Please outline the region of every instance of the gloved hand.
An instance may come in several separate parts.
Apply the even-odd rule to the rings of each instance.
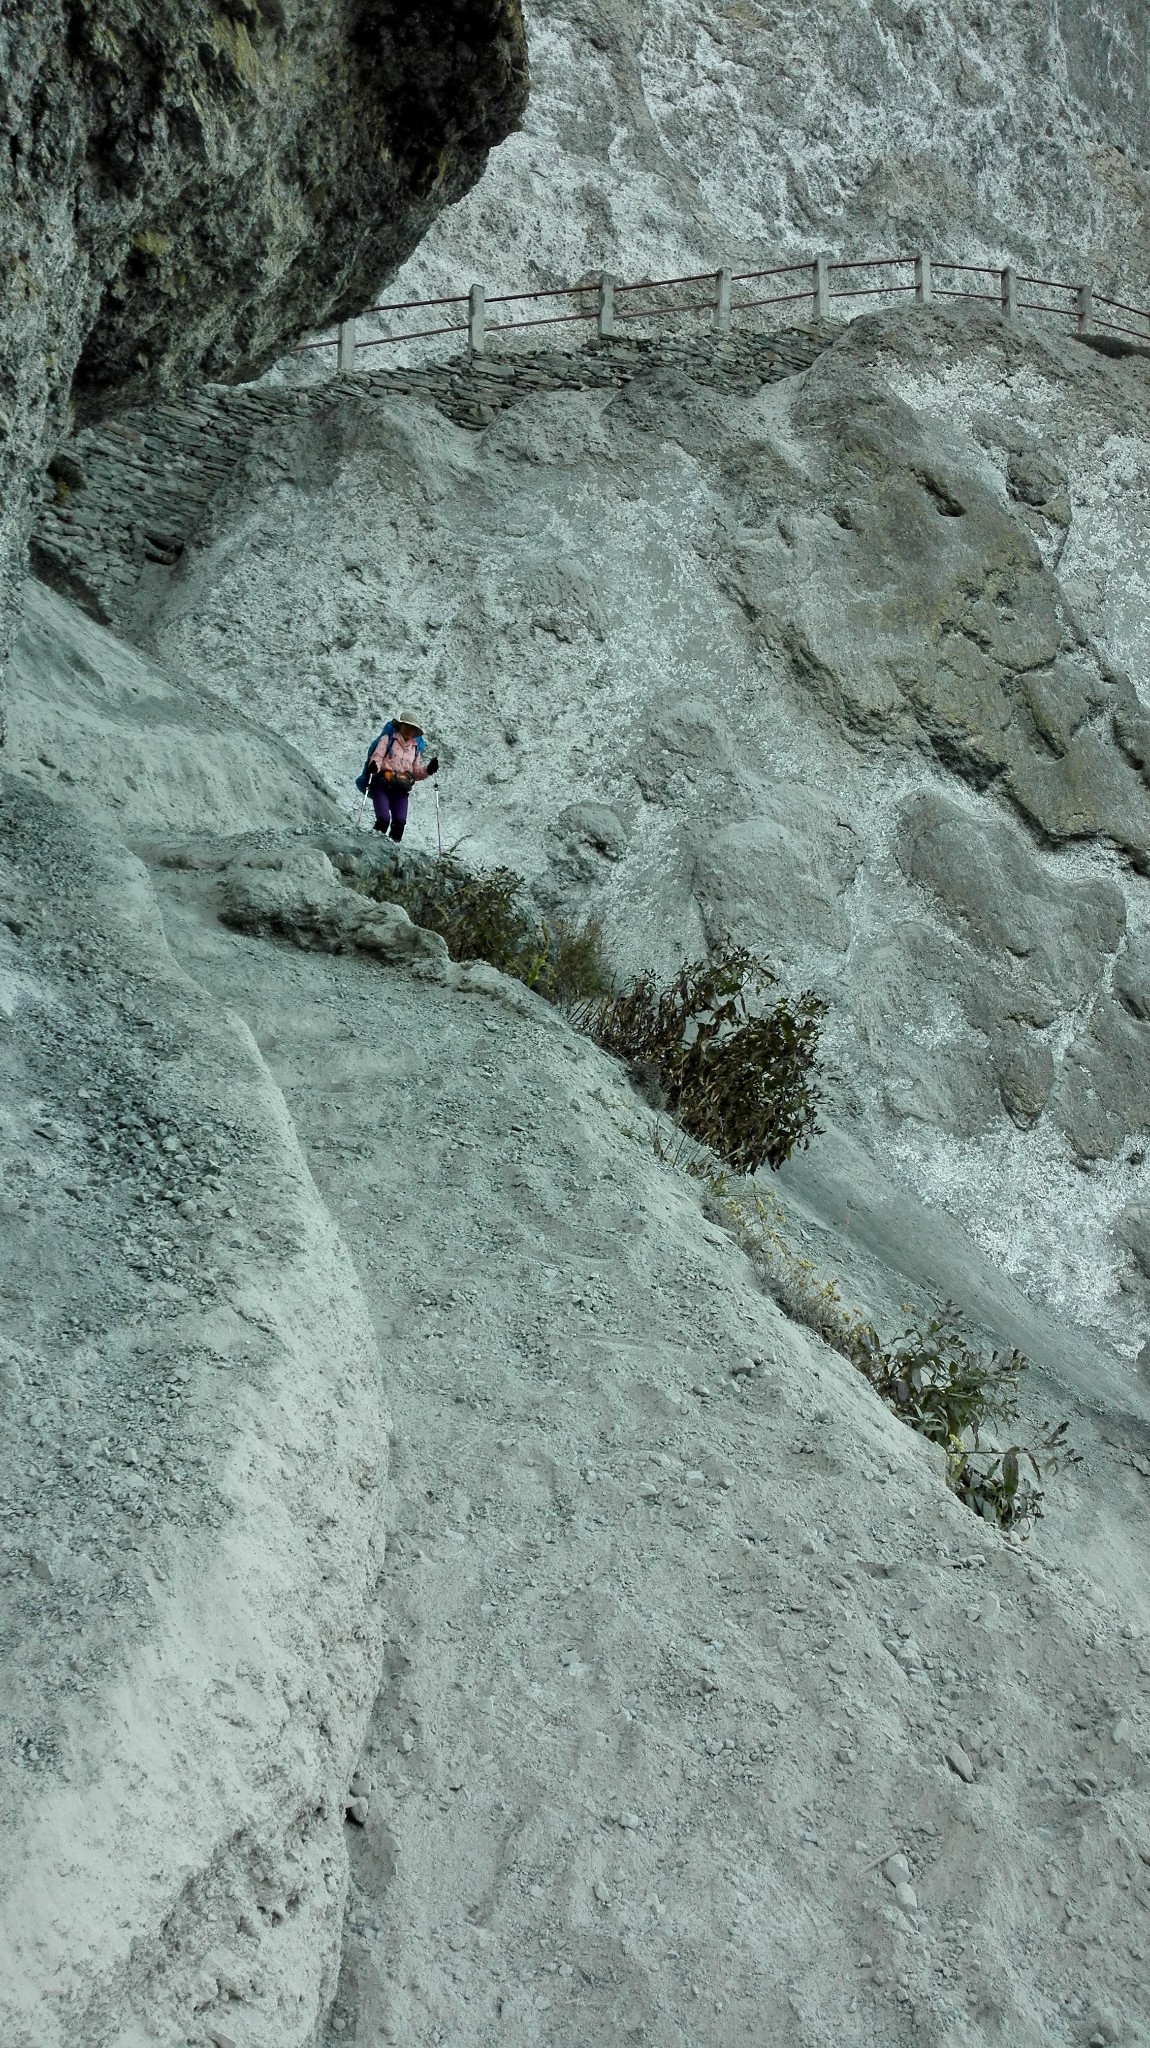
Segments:
[[[426,771],[428,776],[433,776],[438,772],[439,766],[438,756],[434,756],[428,761]]]

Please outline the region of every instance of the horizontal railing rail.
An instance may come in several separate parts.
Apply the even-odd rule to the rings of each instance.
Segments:
[[[483,354],[489,336],[500,337],[546,326],[593,325],[600,339],[613,339],[620,323],[657,324],[686,315],[707,315],[716,334],[730,333],[733,315],[769,307],[806,306],[815,322],[841,316],[845,302],[905,298],[922,307],[938,300],[963,299],[998,305],[1008,322],[1027,312],[1069,323],[1077,336],[1089,338],[1115,334],[1150,344],[1150,311],[1097,292],[1089,282],[1071,282],[1022,273],[1014,267],[951,261],[923,253],[835,260],[826,255],[764,269],[735,271],[722,263],[713,270],[657,279],[620,280],[605,272],[569,285],[489,294],[477,283],[464,294],[377,304],[339,327],[336,334],[298,344],[299,351],[335,350],[338,370],[353,369],[361,352],[450,336],[465,339],[471,357]],[[371,335],[361,334],[359,322],[368,317],[412,315],[459,308],[461,317],[438,325]],[[491,317],[492,311],[555,301],[575,302],[573,310],[530,314],[528,318]],[[802,277],[802,288],[746,295],[747,287]],[[852,282],[849,274],[902,271],[906,277],[875,283]],[[708,291],[668,301],[658,294],[702,286]],[[1024,293],[1063,294],[1064,304]]]

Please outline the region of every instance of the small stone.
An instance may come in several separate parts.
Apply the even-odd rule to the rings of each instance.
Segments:
[[[639,1816],[635,1813],[630,1811],[619,1812],[618,1819],[618,1825],[627,1830],[635,1830],[639,1828],[640,1824]]]
[[[907,1882],[900,1882],[894,1886],[894,1894],[896,1902],[903,1911],[910,1913],[918,1910],[917,1896],[913,1887]]]
[[[410,1755],[414,1747],[414,1739],[410,1730],[404,1730],[400,1740],[400,1747],[404,1754]]]
[[[602,1906],[610,1903],[611,1895],[603,1880],[598,1880],[594,1886],[594,1897]]]
[[[910,1868],[907,1858],[900,1852],[887,1858],[882,1867],[884,1876],[893,1886],[910,1880]]]
[[[238,2048],[234,2037],[218,2029],[210,2027],[205,2030],[207,2040],[216,2048]]]
[[[355,1797],[348,1802],[345,1811],[347,1819],[359,1827],[365,1826],[369,1813],[369,1801],[363,1797]]]
[[[949,1746],[945,1752],[945,1760],[951,1769],[963,1782],[970,1784],[974,1782],[975,1773],[973,1764],[966,1752],[958,1743]]]

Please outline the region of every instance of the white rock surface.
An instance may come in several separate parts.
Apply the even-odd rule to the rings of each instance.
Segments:
[[[842,1361],[780,1315],[747,1261],[701,1211],[699,1184],[655,1156],[646,1109],[621,1072],[549,1010],[492,973],[422,977],[406,964],[227,929],[220,878],[261,853],[277,877],[318,872],[351,841],[330,823],[302,837],[190,802],[182,830],[136,828],[147,863],[114,848],[117,749],[109,740],[98,791],[44,780],[34,752],[6,770],[7,1073],[29,1081],[25,1122],[6,1109],[4,1169],[26,1250],[10,1281],[6,1500],[30,1509],[6,1551],[5,2042],[201,2042],[460,2040],[619,2037],[630,2028],[705,2042],[892,2038],[906,2008],[924,2040],[977,2039],[994,2025],[1035,2048],[1103,2010],[1134,2038],[1145,2023],[1139,1962],[1150,1826],[1138,1765],[1146,1616],[1142,1502],[1086,1411],[1073,1411],[1088,1465],[1059,1482],[1031,1550],[1013,1551],[959,1508],[913,1440]],[[29,613],[73,649],[77,715],[113,728],[111,637],[34,591]],[[126,1067],[157,1109],[152,1143],[111,1123]],[[271,787],[289,757],[231,727],[231,752],[264,748],[252,787]],[[315,893],[283,887],[279,914],[307,937]],[[191,693],[156,742],[167,759],[182,716],[191,748],[203,704]],[[994,1601],[999,1625],[970,1648],[961,1610]],[[156,1223],[188,1189],[189,1161],[201,1180],[197,1218]],[[972,1788],[944,1760],[957,1741],[981,1763]],[[1072,1911],[1048,1889],[1055,1855]],[[899,1668],[912,1625],[920,1666]],[[747,1355],[772,1369],[730,1376]]]
[[[1083,2043],[1147,2038],[1147,1397],[1132,1368],[1146,1337],[1148,914],[1144,868],[1147,396],[1143,369],[948,314],[862,323],[804,373],[760,389],[705,389],[680,361],[621,390],[542,392],[455,424],[423,399],[349,386],[228,454],[197,411],[179,570],[138,563],[149,466],[179,478],[167,442],[130,444],[115,526],[77,492],[60,513],[82,567],[84,523],[149,659],[44,590],[29,588],[0,783],[0,1658],[0,2036],[5,2048],[270,2048],[648,2040],[697,2048]],[[1145,47],[1134,6],[779,6],[536,9],[532,113],[472,198],[441,221],[392,295],[682,269],[908,245],[1146,288]],[[814,1336],[784,1317],[623,1072],[538,1001],[485,966],[466,968],[338,878],[355,854],[344,801],[376,716],[413,695],[440,743],[447,842],[523,869],[544,907],[600,915],[619,966],[666,965],[727,925],[832,995],[830,1128],[780,1182],[793,1246],[868,1313],[956,1297],[980,1331],[1035,1357],[1026,1425],[1066,1413],[1085,1462],[1057,1478],[1032,1544],[1007,1545],[945,1492],[939,1463]],[[942,639],[995,688],[939,723]],[[419,792],[410,843],[434,846],[431,792]]]
[[[474,278],[493,292],[577,281],[606,269],[626,279],[693,274],[729,258],[737,270],[802,261],[821,248],[844,258],[927,249],[952,262],[1016,263],[1022,271],[1073,281],[1086,274],[1121,299],[1147,290],[1147,50],[1139,0],[1101,6],[1096,0],[1002,0],[992,9],[938,0],[922,5],[896,0],[773,0],[658,0],[614,0],[608,5],[545,0],[526,8],[534,83],[523,130],[494,152],[484,179],[463,202],[443,214],[383,296],[394,303],[466,292]],[[430,324],[427,314],[378,328]],[[314,357],[292,365],[293,376],[316,366]],[[431,318],[464,320],[463,308]]]

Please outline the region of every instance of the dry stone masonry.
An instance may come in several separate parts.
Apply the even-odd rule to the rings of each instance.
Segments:
[[[253,482],[261,490],[278,477],[291,482],[298,473],[298,434],[340,416],[349,402],[361,407],[396,394],[431,403],[461,428],[478,432],[512,404],[532,393],[621,389],[638,376],[661,370],[684,370],[694,383],[743,395],[806,369],[839,330],[829,322],[791,328],[776,334],[742,333],[721,338],[593,341],[578,350],[455,359],[445,364],[357,374],[295,391],[263,385],[237,391],[214,387],[183,400],[160,403],[77,433],[54,457],[43,485],[32,545],[32,564],[41,578],[72,596],[102,622],[135,624],[139,598],[155,603],[152,569],[174,569],[190,543],[207,535]]]

